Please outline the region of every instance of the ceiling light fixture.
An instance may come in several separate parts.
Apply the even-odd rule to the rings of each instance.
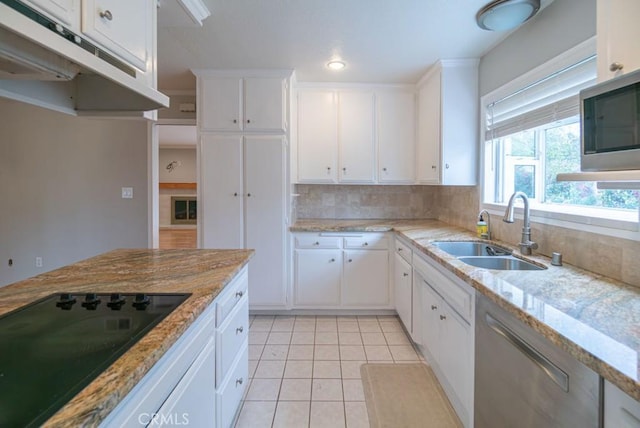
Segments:
[[[346,67],[346,63],[340,60],[333,60],[327,63],[327,67],[331,69],[336,71],[344,69]]]
[[[486,30],[495,31],[502,31],[514,28],[525,22],[536,14],[540,8],[540,0],[495,0],[481,8],[476,16],[476,20],[479,27]]]

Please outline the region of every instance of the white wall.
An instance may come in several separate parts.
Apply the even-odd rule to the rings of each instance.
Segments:
[[[159,179],[160,183],[166,182],[183,183],[196,182],[197,178],[196,173],[196,149],[194,144],[194,148],[178,149],[174,149],[160,148],[159,153]],[[180,163],[180,166],[176,166],[171,172],[165,167],[174,160]]]
[[[479,91],[481,96],[490,92],[539,65],[564,52],[570,48],[596,35],[596,0],[556,0],[535,17],[527,22],[481,58],[479,70]]]
[[[0,286],[116,248],[148,246],[147,188],[147,123],[142,121],[122,121],[86,119],[70,116],[0,98],[0,199],[2,206],[0,213]],[[134,199],[121,199],[121,187],[134,187]],[[34,261],[36,256],[43,257],[44,266],[36,269]],[[8,258],[13,258],[14,267],[8,267]]]

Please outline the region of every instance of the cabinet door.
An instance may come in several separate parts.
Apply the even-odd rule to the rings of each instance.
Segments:
[[[420,283],[415,281],[415,275],[412,281],[412,329],[410,332],[413,341],[418,344],[422,344],[422,315],[423,317],[422,300],[421,296],[422,294],[422,288]]]
[[[418,183],[430,183],[435,184],[440,183],[440,167],[441,115],[441,109],[440,72],[434,72],[419,91],[418,98],[418,144],[417,151],[418,155],[417,174]]]
[[[340,287],[342,268],[341,257],[342,259],[341,250],[295,250],[295,281],[294,285],[295,289],[295,304],[306,306],[330,306],[334,307],[340,305]]]
[[[604,385],[604,428],[640,428],[640,403],[611,383],[605,380]]]
[[[171,421],[173,425],[211,426],[216,417],[215,374],[215,355],[214,341],[212,337],[175,388],[167,398],[156,413],[164,422]]]
[[[279,78],[246,78],[244,81],[244,111],[243,126],[244,130],[277,131],[285,131],[285,79]]]
[[[336,94],[331,91],[301,91],[298,95],[298,183],[337,183],[337,115]]]
[[[202,134],[200,145],[200,174],[199,191],[200,207],[198,216],[203,248],[244,248],[243,177],[243,155],[242,137],[236,136],[215,136]]]
[[[207,131],[241,131],[242,119],[240,102],[240,98],[242,79],[234,77],[202,77],[199,82],[199,94],[201,106],[198,112],[198,119],[201,129]]]
[[[410,264],[406,261],[397,253],[395,253],[395,263],[394,270],[395,284],[394,282],[395,304],[396,310],[407,331],[412,333],[412,269]]]
[[[285,146],[283,137],[278,136],[270,137],[245,137],[245,160],[244,164],[245,178],[244,195],[245,193],[246,248],[256,249],[249,272],[251,307],[263,305],[284,305],[286,301],[285,287],[286,281],[284,262],[286,233],[285,214]]]
[[[441,357],[438,362],[448,382],[460,401],[466,406],[471,402],[471,398],[473,387],[473,370],[472,368],[474,352],[472,335],[470,326],[455,313],[446,303],[442,303],[440,308],[437,322],[439,323],[439,334],[441,350]]]
[[[374,153],[374,99],[372,93],[350,92],[341,92],[339,96],[338,138],[340,166],[338,173],[339,181],[345,183],[374,183],[374,164],[375,160]]]
[[[640,68],[640,58],[638,54],[640,35],[640,27],[637,22],[640,11],[640,3],[636,0],[597,0],[597,57],[598,77],[599,81],[604,81],[622,74],[631,72]],[[619,63],[624,67],[620,70],[611,72],[610,67],[613,63]]]
[[[385,93],[377,94],[378,142],[378,182],[383,183],[413,183],[415,179],[415,97],[414,93],[398,92]]]
[[[152,68],[154,64],[149,64],[153,50],[155,22],[153,20],[156,4],[152,1],[91,0],[82,0],[82,32],[89,37],[140,70],[145,71]]]
[[[388,251],[382,250],[349,250],[343,252],[344,274],[344,278],[342,290],[342,304],[346,306],[384,307],[389,305],[388,256]]]
[[[439,312],[444,303],[437,293],[425,282],[421,275],[414,270],[415,274],[414,282],[420,282],[421,286],[422,314],[422,344],[438,365],[440,364],[440,355],[439,332],[440,325]]]
[[[46,15],[63,24],[64,24],[74,31],[78,31],[80,13],[78,0],[23,0],[21,1]]]

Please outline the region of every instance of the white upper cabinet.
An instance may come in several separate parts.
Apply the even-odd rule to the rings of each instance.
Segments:
[[[378,179],[379,183],[400,184],[412,184],[415,180],[415,91],[405,91],[397,92],[379,92],[376,99],[377,103],[378,160]]]
[[[244,79],[244,106],[243,129],[246,131],[284,131],[286,127],[284,111],[286,107],[285,103],[286,81],[284,78],[268,78],[261,77],[257,78],[248,78]]]
[[[203,78],[199,96],[201,101],[202,109],[198,111],[200,127],[204,130],[212,130],[241,131],[241,111],[240,96],[242,85],[242,79],[235,77],[217,77],[215,78]]]
[[[374,137],[374,98],[372,92],[339,92],[338,136],[339,156],[339,182],[344,183],[374,183],[375,142]]]
[[[156,2],[152,1],[91,0],[82,0],[82,31],[85,35],[106,48],[112,53],[140,70],[145,71],[155,66],[150,63],[153,57],[153,53]]]
[[[298,93],[298,176],[298,182],[305,183],[337,183],[337,95],[332,91],[320,91],[302,91]]]
[[[638,52],[640,48],[640,27],[637,22],[640,15],[640,2],[636,0],[597,0],[597,49],[598,81],[604,81],[622,74],[636,70],[640,68],[640,56]]]
[[[415,99],[413,87],[380,89],[375,86],[354,86],[337,89],[305,87],[298,90],[297,121],[297,183],[390,184],[413,184],[415,180],[415,150]]]
[[[421,80],[418,85],[419,108],[418,113],[417,176],[419,184],[467,185],[477,184],[478,122],[478,81],[477,74],[478,60],[442,60],[435,64]]]
[[[79,31],[80,14],[79,13],[79,0],[22,0],[22,2],[40,12],[67,26],[72,30]]]
[[[203,107],[198,119],[202,130],[206,131],[257,132],[272,132],[283,133],[286,129],[286,77],[248,77],[211,75],[203,70],[201,77],[201,82],[199,86],[201,101]],[[195,70],[196,75],[201,73]]]

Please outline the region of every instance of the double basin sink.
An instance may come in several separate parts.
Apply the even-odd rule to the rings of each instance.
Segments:
[[[530,262],[517,258],[511,255],[511,251],[504,248],[483,242],[471,241],[438,241],[431,243],[441,250],[457,258],[464,263],[477,267],[486,269],[503,270],[543,270],[547,268]]]

